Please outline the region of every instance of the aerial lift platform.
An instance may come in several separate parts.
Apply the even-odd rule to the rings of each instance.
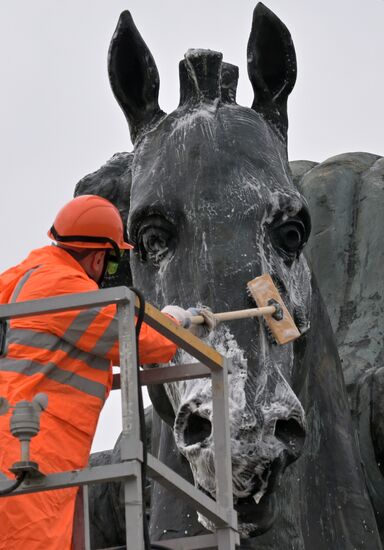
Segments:
[[[144,550],[142,477],[143,447],[140,437],[139,384],[157,384],[202,377],[211,377],[213,409],[213,436],[215,455],[216,501],[204,494],[149,453],[146,468],[148,476],[161,484],[210,520],[217,527],[213,534],[158,541],[157,546],[177,550],[234,550],[239,543],[237,528],[237,515],[233,507],[228,396],[228,374],[231,368],[231,362],[188,331],[178,326],[150,304],[145,304],[144,321],[193,356],[197,361],[189,364],[154,368],[144,371],[139,371],[136,352],[135,315],[139,306],[135,294],[125,286],[95,291],[15,303],[0,306],[0,323],[14,318],[93,307],[100,307],[113,303],[117,306],[119,328],[120,374],[115,374],[114,386],[121,389],[122,424],[121,447],[121,461],[117,463],[45,475],[34,468],[29,456],[29,446],[24,441],[19,469],[25,467],[25,479],[9,496],[76,486],[83,487],[84,515],[84,541],[82,545],[85,550],[100,550],[91,547],[88,505],[88,484],[118,481],[124,483],[125,499],[126,545],[127,550]],[[14,480],[3,476],[0,480],[0,491],[9,488],[14,484]]]

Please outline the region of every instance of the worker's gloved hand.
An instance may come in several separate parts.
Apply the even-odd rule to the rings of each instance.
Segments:
[[[170,316],[177,320],[182,328],[189,328],[191,324],[191,313],[178,306],[174,305],[166,305],[161,311],[161,312]]]
[[[206,338],[210,332],[216,328],[217,322],[211,310],[207,307],[189,308],[185,310],[179,306],[170,305],[163,307],[162,312],[171,316],[177,320],[183,328],[189,329],[191,333],[200,338]],[[200,315],[204,317],[204,324],[191,324],[191,316],[197,316]]]
[[[217,325],[217,321],[211,309],[205,306],[203,306],[196,308],[188,308],[187,312],[189,312],[191,316],[196,316],[201,315],[204,319],[204,324],[195,324],[191,323],[189,329],[191,333],[200,338],[206,338],[211,331],[215,330]]]

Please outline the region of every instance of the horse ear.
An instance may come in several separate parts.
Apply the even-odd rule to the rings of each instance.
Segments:
[[[129,11],[124,11],[120,16],[118,24],[110,44],[108,59],[108,68],[111,87],[115,97],[124,113],[129,125],[132,141],[135,142],[141,131],[149,127],[164,114],[159,107],[158,101],[159,85],[159,74],[152,55],[137,29]]]
[[[254,90],[254,100],[251,108],[262,114],[277,127],[286,141],[288,124],[287,111],[287,103],[288,97],[294,86],[297,74],[296,57],[295,51],[291,36],[287,28],[274,13],[261,3],[258,3],[254,11],[252,27],[247,49],[248,63],[248,74]]]

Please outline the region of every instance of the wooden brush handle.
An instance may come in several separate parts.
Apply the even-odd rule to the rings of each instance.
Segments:
[[[259,308],[248,309],[226,312],[219,313],[215,313],[214,316],[218,322],[225,321],[230,321],[240,319],[250,318],[255,317],[259,317],[265,315],[271,315],[276,312],[276,307],[272,305]],[[204,317],[200,315],[196,316],[191,316],[191,324],[204,324]]]

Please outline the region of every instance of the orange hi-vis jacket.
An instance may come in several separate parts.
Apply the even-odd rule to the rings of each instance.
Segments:
[[[41,416],[41,431],[31,442],[31,460],[37,461],[42,472],[49,473],[86,467],[99,415],[111,388],[112,378],[112,365],[119,365],[118,328],[115,304],[105,307],[48,314],[11,320],[8,327],[5,353],[0,359],[0,396],[4,396],[13,404],[24,399],[31,400],[39,391],[48,394],[48,406]],[[69,550],[71,546],[74,510],[77,488],[0,498],[0,550]],[[25,301],[98,289],[97,283],[91,280],[78,262],[62,248],[47,246],[33,251],[23,262],[0,275],[0,303]],[[174,344],[143,323],[139,345],[141,363],[169,362],[177,349]],[[0,470],[10,477],[9,467],[20,459],[20,443],[9,432],[10,413],[0,417]]]

